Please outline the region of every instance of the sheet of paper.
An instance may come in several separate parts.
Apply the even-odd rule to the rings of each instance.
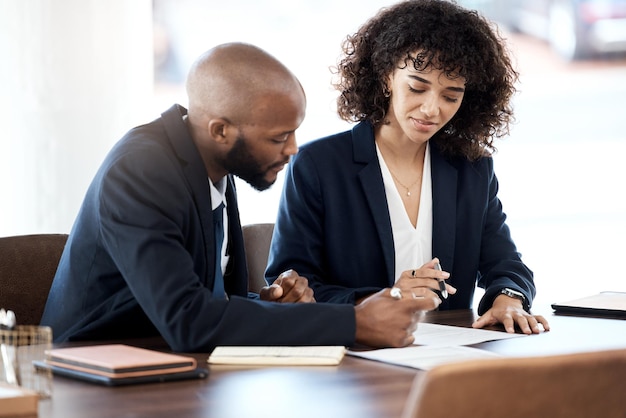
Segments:
[[[526,337],[526,334],[514,334],[501,331],[496,331],[453,326],[427,323],[419,323],[417,329],[414,334],[416,345],[445,346],[462,346],[475,344],[483,342],[511,338]]]
[[[527,334],[510,334],[505,332],[426,323],[420,323],[415,333],[415,345],[402,348],[393,348],[364,351],[347,351],[348,355],[355,356],[377,361],[425,370],[429,369],[437,365],[460,361],[488,358],[501,357],[493,352],[465,346],[483,342],[510,338],[525,337]]]
[[[502,357],[497,354],[484,350],[462,346],[452,346],[448,347],[432,346],[410,346],[402,348],[393,348],[364,351],[347,351],[348,355],[354,356],[376,361],[424,370],[427,370],[438,365],[461,361],[470,360]]]

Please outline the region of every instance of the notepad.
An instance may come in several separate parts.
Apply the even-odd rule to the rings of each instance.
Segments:
[[[343,346],[218,346],[211,354],[207,360],[209,364],[218,365],[257,365],[261,366],[272,365],[330,366],[339,364],[343,358],[347,349]]]
[[[598,294],[577,299],[559,303],[555,303],[550,306],[558,313],[563,313],[585,315],[585,314],[594,315],[605,315],[626,316],[626,292],[617,292],[605,291]]]
[[[154,382],[206,377],[209,373],[206,369],[198,368],[195,358],[120,344],[99,345],[61,348],[46,351],[46,358],[44,362],[40,362],[35,366],[50,369],[56,374],[102,384],[113,385]]]

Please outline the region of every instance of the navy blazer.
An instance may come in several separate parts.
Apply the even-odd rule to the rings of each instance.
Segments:
[[[376,152],[373,129],[369,123],[361,122],[351,130],[308,143],[302,146],[288,168],[273,237],[268,268],[265,274],[271,283],[284,268],[292,268],[308,279],[318,301],[354,303],[356,299],[393,285],[396,277],[394,243],[382,175]],[[439,257],[442,267],[451,274],[448,282],[459,290],[443,302],[439,309],[471,309],[475,285],[485,288],[486,292],[479,306],[479,313],[484,312],[503,288],[508,287],[521,291],[530,302],[535,294],[532,272],[524,265],[511,238],[497,193],[498,185],[491,158],[486,157],[474,162],[461,158],[450,159],[443,156],[435,142],[431,141],[431,154],[433,205],[433,256]]]
[[[247,289],[248,274],[233,177],[229,176],[226,192],[230,259],[224,279],[229,300],[213,299],[212,294],[215,260],[211,203],[207,171],[183,119],[186,110],[176,104],[152,123],[132,129],[108,154],[88,190],[60,261],[41,322],[52,327],[55,342],[131,338],[161,335],[175,351],[208,351],[217,345],[350,345],[354,342],[355,328],[354,308],[330,304],[277,304],[248,298]]]

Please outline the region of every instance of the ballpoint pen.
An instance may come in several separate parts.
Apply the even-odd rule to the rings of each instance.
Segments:
[[[439,284],[439,287],[442,297],[447,300],[448,294],[446,287],[445,281],[437,279]],[[442,270],[440,263],[436,263],[435,265],[435,269],[439,271],[443,271]]]

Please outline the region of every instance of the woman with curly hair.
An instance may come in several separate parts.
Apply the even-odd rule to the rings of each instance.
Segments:
[[[391,298],[417,297],[425,287],[439,293],[442,302],[438,309],[471,309],[476,285],[485,289],[474,327],[481,327],[501,323],[509,333],[517,326],[525,333],[537,333],[550,327],[543,317],[529,313],[535,290],[532,273],[523,262],[512,239],[501,204],[491,155],[495,150],[493,140],[506,135],[514,114],[510,104],[518,76],[512,65],[503,39],[486,19],[451,2],[440,0],[409,0],[381,10],[343,43],[343,55],[337,67],[338,113],[342,119],[358,123],[351,130],[304,144],[289,166],[275,228],[267,273],[270,283],[288,267],[307,278],[318,302],[365,304],[369,295],[387,288]]]

